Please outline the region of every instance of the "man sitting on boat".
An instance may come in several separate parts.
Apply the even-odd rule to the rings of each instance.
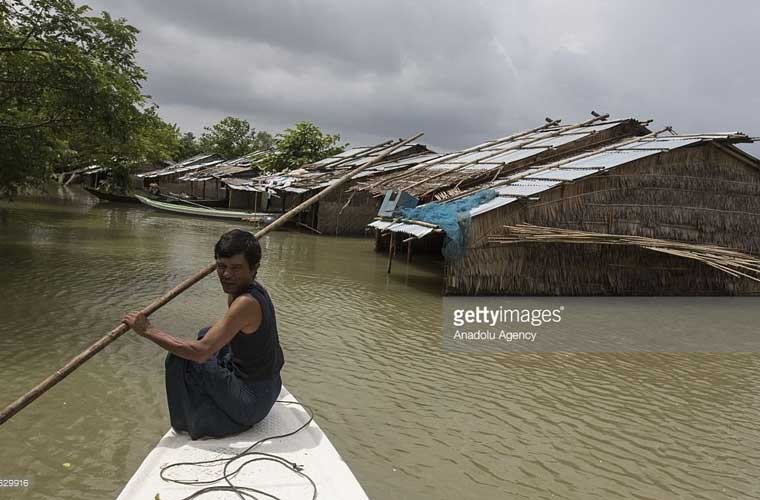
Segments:
[[[265,417],[271,409],[281,390],[280,371],[285,361],[279,342],[274,306],[266,289],[255,280],[261,259],[261,248],[256,238],[249,232],[236,229],[223,234],[214,249],[218,276],[224,292],[228,294],[228,310],[222,319],[198,332],[197,340],[183,340],[158,329],[140,312],[129,312],[122,320],[140,335],[151,340],[168,351],[165,364],[166,369],[165,380],[171,424],[176,431],[187,431],[192,439],[203,437],[220,437],[245,431]]]

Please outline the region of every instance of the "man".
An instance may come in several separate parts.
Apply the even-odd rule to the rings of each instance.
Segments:
[[[281,390],[280,371],[285,361],[279,342],[274,307],[268,292],[255,280],[261,259],[261,247],[255,237],[249,232],[236,229],[223,234],[214,249],[218,275],[223,291],[228,294],[228,309],[223,318],[198,333],[197,340],[184,340],[173,336],[153,326],[143,314],[136,312],[127,313],[122,320],[140,335],[151,340],[168,351],[165,380],[171,424],[176,431],[188,431],[192,439],[203,437],[220,437],[245,431],[265,417],[271,409]]]

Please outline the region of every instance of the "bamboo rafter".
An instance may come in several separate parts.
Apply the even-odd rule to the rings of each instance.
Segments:
[[[526,177],[534,176],[542,172],[556,168],[568,163],[574,162],[579,160],[585,158],[624,147],[639,141],[657,137],[664,132],[672,132],[672,127],[668,126],[656,131],[642,136],[638,136],[603,148],[589,151],[583,154],[543,165],[535,170],[526,169],[526,171],[513,175],[506,179],[492,183],[487,186],[477,186],[467,190],[462,191],[462,193],[451,199],[449,201],[455,200],[485,189],[492,189],[499,186],[514,183]]]
[[[400,173],[395,174],[375,182],[362,186],[362,189],[371,190],[390,181],[398,181],[402,179],[413,175],[420,171],[444,162],[449,162],[467,154],[480,151],[488,147],[493,147],[503,143],[511,142],[525,136],[551,128],[560,124],[561,120],[552,120],[547,117],[547,123],[536,128],[483,143],[479,145],[456,152],[444,154],[420,163],[412,168]]]
[[[603,121],[609,118],[609,114],[594,115],[592,118],[580,123],[561,128],[544,136],[538,137],[497,150],[490,154],[482,158],[463,163],[451,169],[436,173],[412,183],[401,188],[402,191],[407,191],[413,188],[444,176],[449,175],[453,172],[461,170],[465,168],[495,157],[500,156],[507,152],[526,148],[538,142],[551,138],[556,137],[566,132],[587,126],[599,121]],[[509,162],[505,162],[494,168],[500,168]],[[485,172],[490,172],[491,169]]]

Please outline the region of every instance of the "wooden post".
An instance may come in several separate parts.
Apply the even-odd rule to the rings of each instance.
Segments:
[[[409,239],[408,241],[407,252],[406,265],[410,264],[411,257],[412,243],[412,239]]]
[[[49,376],[32,389],[3,409],[0,413],[0,426],[59,382],[92,357],[130,329],[125,323],[120,323],[107,334],[95,342],[83,352],[73,358],[61,368]],[[323,198],[360,172],[383,160],[388,154],[420,137],[423,133],[419,133],[386,149],[373,159],[349,172],[315,195],[292,209],[255,233],[257,239],[280,227],[300,212]],[[185,280],[152,302],[140,312],[149,316],[196,283],[216,270],[216,263],[212,263]]]
[[[392,263],[393,255],[395,247],[395,240],[394,242],[395,233],[391,232],[389,246],[388,258],[387,269],[387,273],[390,274],[391,272]]]

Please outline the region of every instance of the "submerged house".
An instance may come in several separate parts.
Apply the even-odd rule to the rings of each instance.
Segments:
[[[446,256],[443,268],[445,294],[544,295],[760,295],[760,162],[734,145],[754,141],[743,133],[671,135],[668,129],[643,136],[621,140],[614,144],[543,165],[523,168],[503,179],[494,180],[441,201],[395,212],[392,218],[379,218],[370,225],[378,230],[378,246],[396,251],[432,248]]]
[[[618,120],[608,120],[609,115],[595,115],[590,119],[576,124],[560,125],[560,120],[547,119],[547,123],[539,127],[485,142],[464,150],[438,155],[402,173],[390,173],[356,185],[352,190],[375,197],[382,197],[388,190],[403,191],[423,202],[446,199],[474,186],[496,179],[508,176],[511,172],[533,165],[546,163],[616,142],[621,138],[647,134],[648,121],[644,122],[631,118]]]
[[[314,163],[304,165],[297,169],[261,176],[251,179],[227,179],[223,180],[230,192],[230,208],[252,210],[256,212],[283,213],[325,188],[350,171],[378,157],[384,150],[397,144],[402,140],[386,142],[368,147],[356,147]],[[363,206],[357,204],[348,209],[345,201],[352,195],[347,191],[357,182],[373,178],[384,173],[404,170],[436,155],[422,144],[407,144],[395,150],[378,163],[361,172],[342,188],[322,199],[309,210],[299,214],[298,223],[323,234],[364,234],[367,224],[372,221],[377,212],[377,205]]]
[[[186,182],[179,179],[191,172],[217,165],[225,161],[222,157],[216,154],[208,154],[204,153],[192,157],[166,167],[137,174],[136,176],[142,184],[142,188],[147,190],[151,183],[157,183],[161,191],[169,194],[173,193],[177,195],[188,191],[192,187]]]
[[[94,165],[78,170],[74,171],[69,181],[73,180],[74,176],[78,174],[81,180],[81,185],[91,188],[97,188],[102,180],[107,179],[107,168],[99,165]]]
[[[258,176],[261,172],[260,166],[268,153],[264,151],[257,151],[241,157],[191,171],[179,177],[178,181],[187,183],[189,187],[188,195],[200,199],[225,201],[224,206],[228,206],[228,190],[224,181],[230,179],[248,179]]]
[[[99,187],[102,181],[110,179],[111,175],[109,166],[92,165],[87,167],[62,174],[65,179],[66,184],[77,181],[79,181],[83,186],[95,189]],[[151,165],[145,165],[140,167],[134,172],[138,173],[169,167],[174,163],[167,160],[165,161],[160,161]]]

